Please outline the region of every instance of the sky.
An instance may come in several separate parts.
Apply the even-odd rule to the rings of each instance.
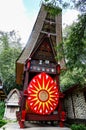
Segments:
[[[21,38],[22,46],[25,46],[27,42],[33,27],[37,17],[40,7],[41,3],[40,4],[40,0],[0,0],[0,31],[11,32],[9,31],[15,30],[15,31]],[[72,24],[73,20],[77,19],[78,11],[72,10],[68,10],[66,11],[62,14],[62,20],[63,28],[67,23],[68,25]]]

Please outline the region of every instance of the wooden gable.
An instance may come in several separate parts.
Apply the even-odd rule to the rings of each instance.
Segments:
[[[57,62],[55,58],[55,51],[51,38],[46,35],[45,34],[37,45],[36,43],[36,45],[33,50],[33,51],[30,57],[31,59],[31,60],[30,72],[43,72],[43,71],[50,74],[56,74],[56,70]]]
[[[55,54],[54,47],[53,48],[52,43],[49,37],[46,37],[42,39],[38,46],[35,46],[37,47],[33,50],[32,54],[31,58],[32,56],[32,59],[43,60],[47,60],[52,62],[56,62],[55,58]]]

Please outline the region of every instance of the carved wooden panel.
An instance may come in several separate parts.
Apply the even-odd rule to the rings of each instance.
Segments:
[[[33,60],[31,61],[30,72],[45,72],[51,74],[56,74],[56,64],[48,61],[47,60],[43,61],[45,60]]]
[[[52,48],[49,42],[48,38],[46,39],[44,39],[44,40],[40,45],[36,51],[33,56],[34,59],[39,59],[44,60],[55,61],[55,59]]]

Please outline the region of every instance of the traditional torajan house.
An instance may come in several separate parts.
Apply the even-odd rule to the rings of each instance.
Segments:
[[[0,78],[0,101],[4,101],[6,98],[6,94],[5,90],[3,86],[2,80]]]
[[[65,117],[65,112],[63,111],[62,104],[62,100],[64,96],[60,91],[59,81],[60,67],[56,58],[55,58],[57,54],[55,47],[62,41],[62,17],[61,10],[60,8],[60,13],[55,16],[56,15],[52,15],[47,11],[49,10],[45,10],[45,6],[43,4],[41,7],[37,18],[31,34],[29,39],[24,49],[21,54],[16,63],[16,82],[19,84],[23,84],[23,94],[20,101],[20,109],[17,113],[17,118],[19,122],[21,128],[24,128],[24,125],[25,121],[29,121],[33,120],[40,121],[51,121],[51,122],[59,120],[58,121],[60,126],[62,126],[64,125]],[[32,100],[30,96],[30,92],[33,92],[33,89],[36,94],[35,95],[33,94],[31,95],[37,96]],[[31,81],[36,83],[36,84],[31,91],[28,90],[33,86],[31,85],[30,85]],[[61,64],[61,69],[64,65],[64,60],[62,60],[60,66]],[[49,92],[54,90],[53,89],[57,88],[56,89],[56,92]],[[56,85],[56,87],[55,86],[55,85],[50,85],[50,83],[55,83]],[[55,98],[55,94],[57,94],[59,95]],[[51,94],[53,93],[54,95],[50,96],[48,95]],[[56,102],[58,102],[58,108],[56,103]],[[58,96],[59,98],[59,102],[57,98]],[[31,99],[31,100],[29,103],[28,100]],[[50,97],[54,99],[52,99],[48,98]],[[52,82],[49,81],[52,79]],[[50,76],[50,79],[47,79],[49,78]],[[29,85],[31,86],[29,87],[28,87]],[[35,100],[34,104],[33,102]],[[32,105],[32,103],[33,104],[33,108]],[[54,102],[54,106],[53,104]],[[41,117],[40,115],[41,113]]]
[[[22,80],[24,69],[24,65],[27,59],[30,58],[33,52],[33,51],[37,50],[34,48],[38,48],[36,47],[40,45],[39,44],[44,37],[47,36],[49,40],[50,38],[52,42],[52,46],[54,49],[55,51],[55,48],[57,45],[58,44],[62,41],[62,13],[60,13],[56,16],[51,16],[49,12],[48,14],[48,11],[45,10],[43,5],[42,5],[37,18],[31,34],[25,47],[21,54],[16,63],[16,81],[18,84],[22,84]],[[62,60],[60,66],[61,64],[61,68],[64,68],[65,63],[64,60]],[[44,58],[43,59],[42,55],[40,55],[40,59],[38,60],[43,60]],[[46,45],[46,50],[49,51],[47,47]],[[42,52],[43,54],[45,53],[43,52]],[[46,53],[45,56],[47,56]],[[48,57],[47,59],[49,60]]]
[[[81,123],[86,124],[86,86],[83,88],[78,85],[76,85],[70,88],[63,93],[65,93],[64,106],[67,113],[67,122],[71,124],[74,123],[79,123],[77,124]]]
[[[19,103],[18,105],[19,101],[19,98],[20,94],[18,90],[16,89],[12,89],[14,90],[11,90],[7,97],[7,99],[5,101],[5,108],[4,119],[15,120],[16,120],[16,111],[18,111],[19,107]]]

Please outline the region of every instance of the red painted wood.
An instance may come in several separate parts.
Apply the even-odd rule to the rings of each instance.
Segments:
[[[59,97],[59,93],[57,84],[54,81],[50,76],[43,72],[37,75],[33,78],[28,86],[27,90],[28,92],[28,97],[26,101],[27,101],[28,106],[30,106],[31,110],[35,113],[43,115],[45,115],[49,114],[54,111],[58,104]]]
[[[59,118],[57,114],[43,115],[39,116],[41,115],[35,114],[31,114],[27,113],[26,116],[26,121],[35,121],[33,120],[38,121],[55,121],[59,120]]]

